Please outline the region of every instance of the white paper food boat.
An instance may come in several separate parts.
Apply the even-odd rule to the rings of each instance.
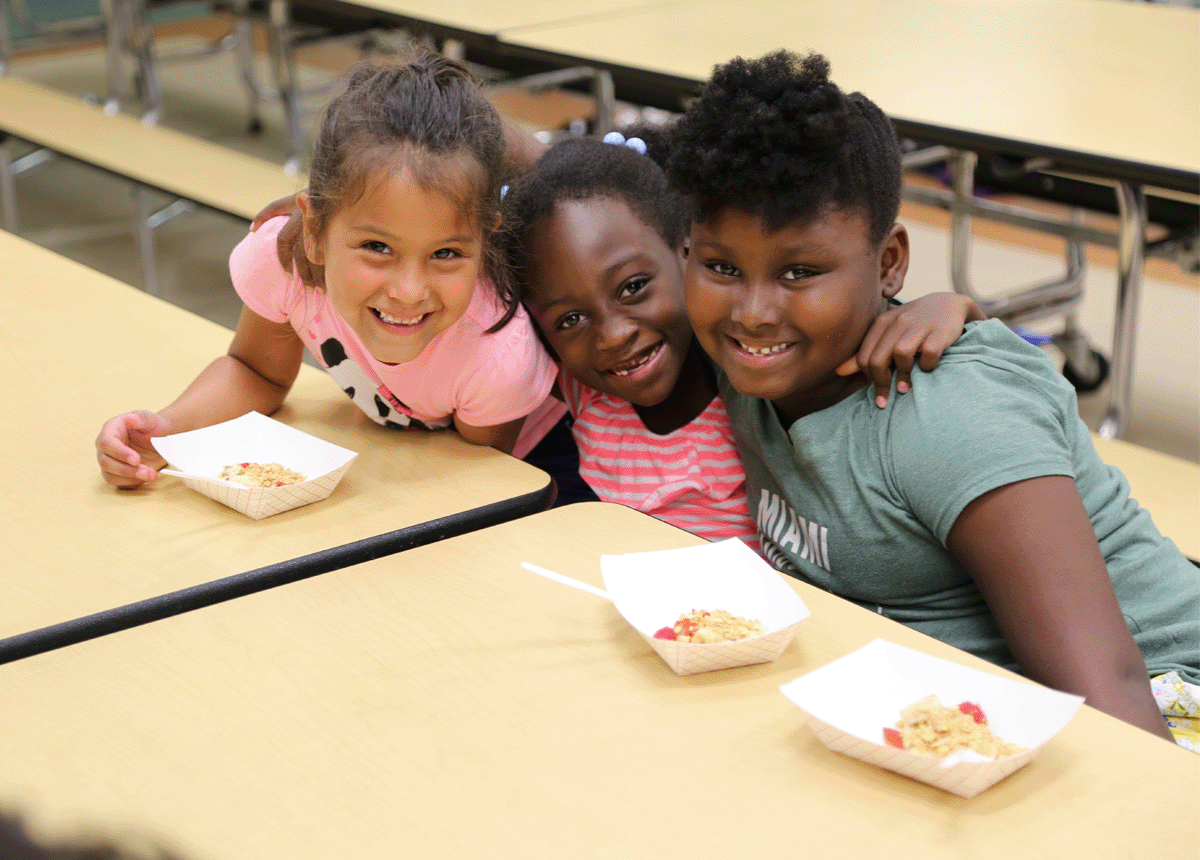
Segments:
[[[1029,763],[1044,745],[1073,718],[1084,698],[981,671],[878,639],[860,649],[780,687],[783,693],[806,714],[819,739],[830,749],[901,774],[964,797],[972,797]],[[920,755],[885,744],[881,730],[896,724],[901,710],[932,693],[951,708],[966,700],[980,706],[996,736],[1027,749],[1016,755],[992,761],[970,752],[954,754],[943,759]]]
[[[601,556],[601,568],[605,586],[619,612],[635,628],[675,673],[685,675],[773,661],[780,656],[810,613],[798,595],[771,566],[738,539],[681,549]],[[756,637],[727,643],[695,644],[654,638],[655,632],[665,626],[672,626],[681,614],[702,609],[711,611],[719,609],[762,622],[768,632]]]
[[[152,439],[153,446],[177,471],[187,474],[179,476],[186,486],[254,519],[259,519],[325,499],[330,495],[358,453],[325,441],[256,412],[251,412],[236,419],[196,430]],[[277,463],[307,476],[304,482],[278,487],[252,488],[216,477],[225,467],[244,462]]]

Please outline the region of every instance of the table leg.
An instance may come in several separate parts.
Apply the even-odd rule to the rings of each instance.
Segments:
[[[130,15],[127,8],[129,0],[100,0],[100,7],[104,24],[108,91],[104,106],[105,114],[114,115],[118,113],[124,96],[124,79],[121,54],[125,28],[124,23]]]
[[[129,32],[132,39],[132,47],[137,59],[137,66],[144,92],[144,109],[142,117],[143,122],[148,125],[156,125],[161,118],[163,109],[163,93],[157,70],[157,61],[154,53],[155,47],[154,33],[147,6],[146,0],[134,0],[128,7],[130,13],[128,18]]]
[[[235,25],[237,59],[244,86],[247,92],[249,107],[248,133],[255,136],[262,134],[263,126],[261,107],[264,98],[258,84],[255,69],[254,32],[249,0],[234,0],[233,9]]]
[[[269,11],[269,27],[272,61],[277,87],[288,127],[291,152],[284,166],[284,171],[292,175],[299,172],[305,148],[299,91],[290,22],[290,10],[288,0],[271,0]]]
[[[18,235],[19,231],[15,194],[14,173],[12,166],[14,138],[7,136],[0,140],[0,223],[6,231]]]
[[[615,88],[611,73],[604,69],[596,69],[594,75],[593,90],[596,102],[596,113],[595,134],[600,137],[614,129],[615,105]]]
[[[0,0],[0,76],[7,72],[12,52],[12,40],[10,26],[10,0]]]
[[[1096,433],[1105,438],[1119,438],[1126,428],[1130,409],[1136,323],[1141,294],[1147,214],[1145,196],[1142,187],[1123,182],[1116,189],[1120,219],[1118,238],[1118,279],[1110,380],[1109,407]]]
[[[143,271],[145,291],[154,296],[159,296],[159,291],[154,231],[151,222],[152,213],[150,191],[145,185],[137,184],[134,189],[136,211],[134,225]]]

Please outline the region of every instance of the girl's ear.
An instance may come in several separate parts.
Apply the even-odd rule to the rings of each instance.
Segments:
[[[893,298],[899,293],[903,285],[909,262],[909,244],[906,228],[897,223],[892,225],[887,235],[881,244],[880,257],[880,282],[882,295],[886,298]]]
[[[316,218],[312,203],[306,191],[302,191],[297,194],[296,201],[301,213],[303,224],[303,247],[305,256],[315,265],[324,266],[324,255]]]

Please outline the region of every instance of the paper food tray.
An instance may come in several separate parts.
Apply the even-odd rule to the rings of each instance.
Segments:
[[[831,749],[965,797],[972,797],[1029,763],[1046,743],[1071,720],[1083,702],[1081,697],[984,672],[878,639],[858,650],[780,687],[785,696],[805,712],[819,739]],[[959,753],[940,760],[886,745],[882,735],[883,728],[893,726],[900,717],[900,710],[933,693],[943,704],[952,707],[966,700],[980,705],[994,734],[1027,749],[1016,755],[991,761],[973,753]]]
[[[236,419],[196,430],[153,439],[153,445],[172,467],[188,474],[180,480],[187,486],[256,520],[328,498],[358,453],[337,446],[256,412],[251,412]],[[304,482],[280,487],[251,488],[217,478],[224,467],[242,462],[277,463],[308,476]]]
[[[605,586],[619,612],[679,676],[776,660],[793,639],[801,623],[809,616],[809,610],[781,575],[739,539],[729,540],[683,549],[601,556],[601,567]],[[762,622],[768,631],[763,635],[733,642],[709,644],[684,643],[653,638],[656,630],[674,624],[681,614],[701,609],[726,611]]]

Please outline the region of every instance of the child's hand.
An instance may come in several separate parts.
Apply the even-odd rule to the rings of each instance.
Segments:
[[[295,271],[306,284],[318,284],[322,282],[323,269],[310,262],[304,251],[303,236],[303,222],[300,210],[294,197],[284,197],[269,204],[252,220],[251,231],[255,231],[267,221],[280,216],[290,216],[288,221],[281,230],[277,242],[277,256],[284,269],[290,272]]]
[[[123,488],[132,488],[157,479],[158,470],[167,463],[153,447],[150,441],[152,437],[167,435],[170,431],[167,421],[156,413],[144,410],[118,415],[106,422],[96,440],[97,458],[105,481],[111,485]]]
[[[889,309],[877,317],[865,336],[856,355],[839,366],[835,372],[847,377],[861,370],[875,384],[877,405],[883,409],[887,404],[893,372],[895,372],[897,393],[903,394],[911,389],[911,373],[919,355],[920,367],[927,372],[935,368],[944,350],[960,336],[967,321],[987,319],[974,300],[960,294],[943,292],[928,295]]]
[[[267,221],[278,216],[297,214],[298,208],[294,196],[289,196],[271,202],[253,218],[250,230],[255,231]]]
[[[294,272],[299,275],[303,283],[313,285],[323,284],[323,267],[312,263],[306,254],[304,245],[303,218],[297,213],[293,215],[280,231],[277,241],[277,255],[285,270]]]

